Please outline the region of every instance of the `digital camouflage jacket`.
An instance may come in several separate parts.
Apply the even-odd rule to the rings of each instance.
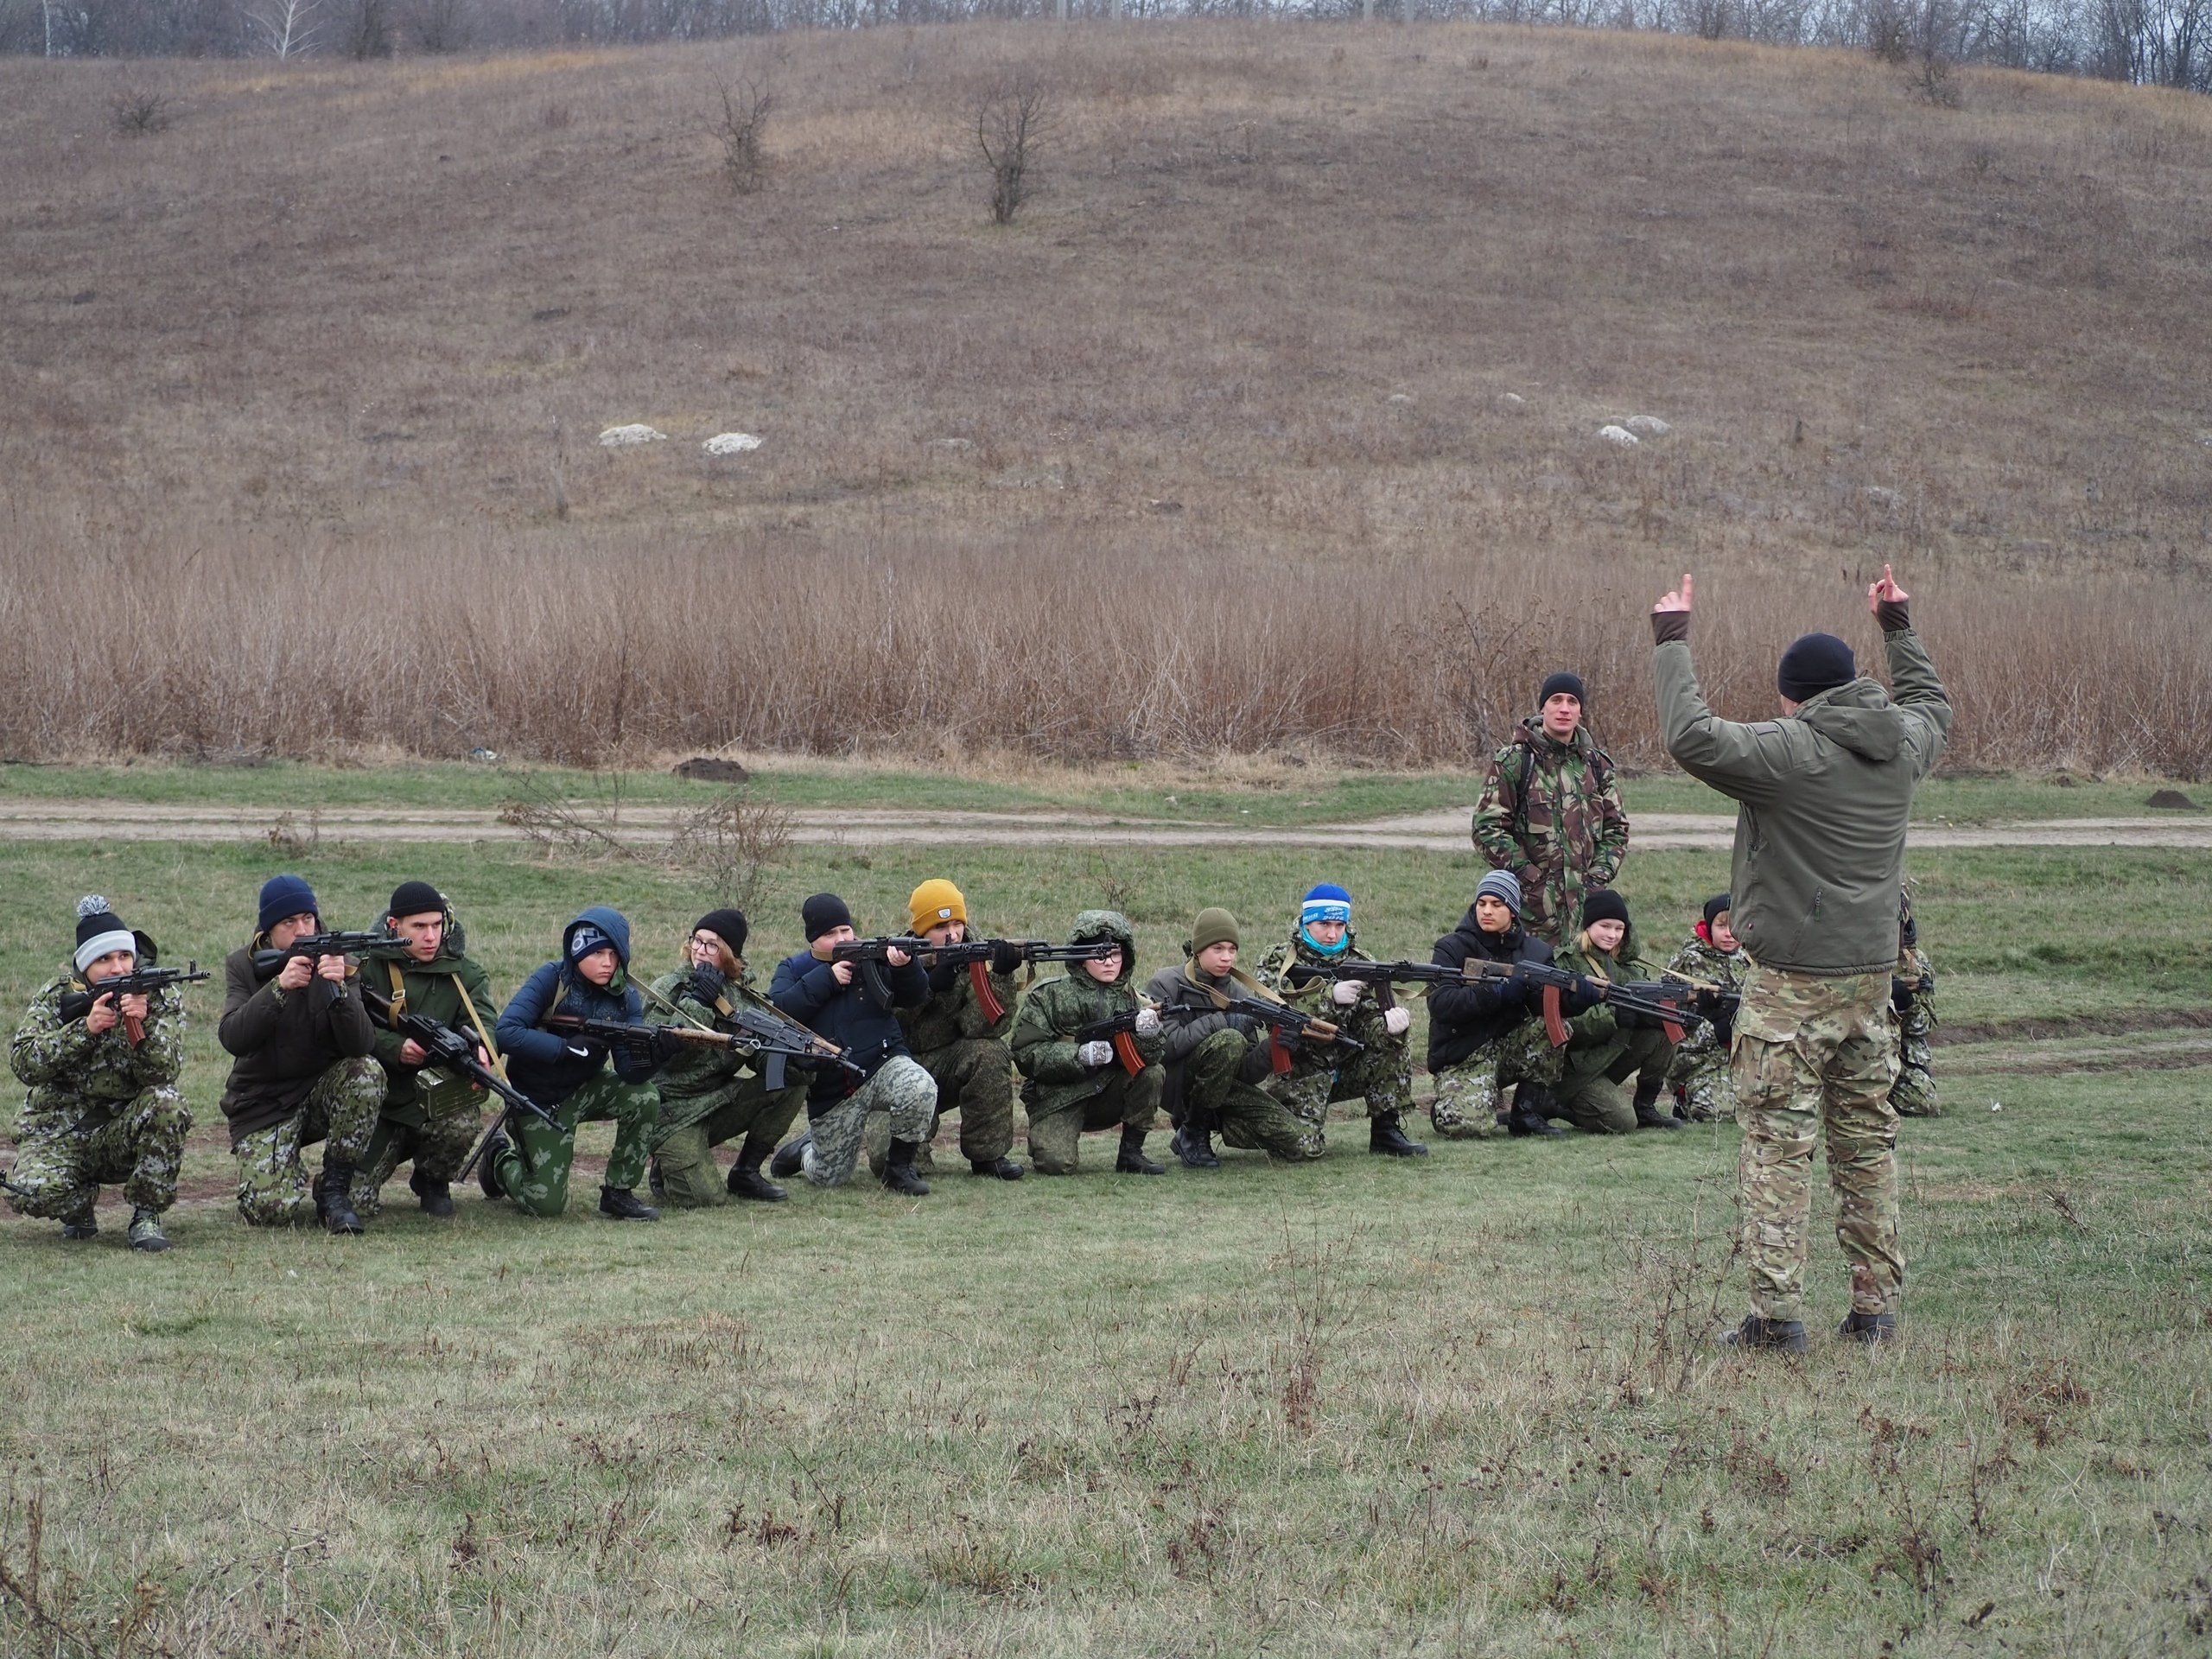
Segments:
[[[1134,931],[1119,912],[1094,909],[1078,915],[1070,940],[1074,944],[1113,938],[1123,946],[1121,976],[1110,984],[1100,984],[1077,963],[1065,976],[1037,985],[1024,998],[1013,1025],[1012,1047],[1014,1064],[1026,1080],[1021,1094],[1031,1117],[1045,1116],[1079,1104],[1101,1093],[1114,1077],[1126,1075],[1116,1062],[1097,1069],[1084,1067],[1077,1058],[1078,1032],[1088,1025],[1129,1013],[1140,1006],[1133,986],[1135,963]],[[1135,1038],[1140,1058],[1149,1066],[1160,1065],[1165,1053],[1164,1037]]]
[[[151,995],[142,1041],[133,1046],[122,1023],[95,1035],[85,1019],[64,1022],[59,1007],[64,995],[89,988],[86,981],[68,964],[34,997],[11,1041],[10,1063],[16,1077],[29,1088],[20,1128],[48,1127],[48,1120],[63,1117],[73,1126],[92,1108],[120,1106],[149,1088],[174,1084],[181,1071],[185,1015],[181,992],[175,987]]]
[[[910,1052],[918,1055],[945,1048],[958,1041],[1007,1036],[1014,1023],[1019,993],[1014,976],[990,973],[986,963],[983,971],[1003,1011],[996,1021],[988,1019],[976,991],[974,976],[967,966],[929,970],[930,995],[918,1007],[897,1010]],[[969,938],[981,937],[971,930]]]
[[[1471,841],[1493,867],[1516,874],[1523,892],[1522,925],[1555,944],[1571,931],[1586,892],[1611,886],[1626,853],[1630,830],[1614,768],[1585,727],[1564,745],[1542,732],[1541,715],[1531,715],[1493,756],[1472,821]]]
[[[680,1103],[712,1096],[744,1072],[760,1070],[753,1059],[735,1050],[683,1046],[664,1065],[655,1078],[664,1103],[659,1130],[683,1127]],[[774,1015],[778,1013],[767,999],[751,988],[754,976],[741,958],[737,975],[725,980],[719,997],[711,1001],[689,966],[655,980],[645,1000],[645,1017],[649,1020],[663,1020],[670,1006],[685,1018],[724,1032],[731,1029],[721,1019],[728,1007],[741,1002]]]

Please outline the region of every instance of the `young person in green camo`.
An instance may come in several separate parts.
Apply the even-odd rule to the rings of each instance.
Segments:
[[[1730,1070],[1733,1018],[1711,1018],[1687,1032],[1670,1064],[1668,1082],[1677,1101],[1677,1116],[1691,1122],[1733,1121],[1736,1115],[1734,1089]],[[1707,899],[1692,939],[1677,950],[1666,969],[1667,976],[1710,989],[1739,990],[1750,963],[1730,925],[1731,895],[1723,893]]]
[[[1013,1028],[1012,1050],[1015,1065],[1027,1080],[1022,1090],[1031,1163],[1041,1175],[1071,1175],[1077,1172],[1080,1140],[1084,1132],[1120,1128],[1116,1171],[1155,1176],[1166,1171],[1144,1154],[1145,1141],[1155,1121],[1160,1093],[1164,1043],[1159,1014],[1141,1004],[1133,987],[1135,950],[1134,931],[1124,916],[1103,908],[1079,913],[1069,935],[1071,944],[1112,941],[1121,948],[1115,955],[1071,963],[1065,976],[1035,986],[1023,1000]],[[1112,1037],[1084,1035],[1104,1021],[1128,1019],[1128,1029]]]
[[[1675,1047],[1659,1022],[1599,1001],[1567,1021],[1570,1037],[1564,1051],[1560,1079],[1554,1092],[1558,1113],[1584,1132],[1614,1134],[1630,1132],[1639,1127],[1680,1129],[1681,1122],[1657,1107]],[[1574,939],[1555,957],[1557,967],[1612,983],[1654,981],[1658,972],[1643,958],[1624,899],[1612,891],[1600,888],[1584,896],[1580,929]],[[1624,1102],[1616,1085],[1633,1077],[1636,1081],[1632,1102]]]

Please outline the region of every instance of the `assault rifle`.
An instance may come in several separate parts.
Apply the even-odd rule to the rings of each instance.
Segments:
[[[1143,1014],[1160,1012],[1147,1004],[1123,1014],[1093,1022],[1078,1028],[1074,1038],[1078,1044],[1105,1040],[1113,1046],[1117,1061],[1129,1076],[1135,1076],[1142,1071],[1146,1064],[1136,1046],[1135,1038],[1138,1020]]]
[[[402,946],[407,943],[400,935],[378,931],[330,931],[298,937],[284,950],[270,948],[254,952],[251,964],[257,979],[265,980],[278,975],[291,958],[303,956],[315,962],[332,957],[359,955],[379,946]]]
[[[543,1022],[546,1030],[641,1052],[664,1052],[669,1044],[730,1049],[747,1055],[765,1054],[841,1066],[858,1077],[864,1072],[848,1051],[803,1027],[752,1009],[734,1007],[730,1019],[742,1028],[728,1033],[695,1024],[671,1025],[598,1020],[575,1015],[554,1014]]]
[[[1319,965],[1294,962],[1286,968],[1285,976],[1293,987],[1300,988],[1318,980],[1334,982],[1351,981],[1373,987],[1378,1004],[1386,1010],[1395,1004],[1391,988],[1394,983],[1469,983],[1480,977],[1471,963],[1461,968],[1408,961],[1378,962],[1351,960]]]
[[[842,1065],[857,1074],[860,1069],[851,1062],[849,1052],[800,1023],[772,1009],[766,1009],[735,996],[712,999],[695,986],[692,994],[714,1007],[715,1019],[735,1028],[731,1033],[757,1058],[766,1058],[761,1069],[763,1084],[771,1093],[785,1088],[787,1061]],[[664,997],[647,987],[645,994],[683,1020],[691,1020]],[[670,1030],[698,1029],[719,1039],[725,1034],[693,1022],[688,1027],[670,1027]]]
[[[1612,982],[1587,976],[1548,964],[1518,960],[1508,963],[1484,961],[1469,963],[1476,978],[1501,981],[1522,980],[1543,988],[1542,1013],[1548,1035],[1554,1047],[1564,1046],[1569,1039],[1562,1011],[1562,994],[1571,995],[1586,1002],[1605,1001],[1621,1013],[1635,1015],[1660,1025],[1671,1042],[1681,1042],[1688,1027],[1705,1022],[1707,1016],[1697,1008],[1700,994],[1694,987],[1662,982]]]
[[[1695,1010],[1714,1030],[1724,1046],[1732,1039],[1733,1021],[1741,1002],[1741,990],[1699,980],[1669,969],[1662,976],[1664,986],[1670,992],[1680,987],[1691,992]]]
[[[416,1042],[426,1053],[426,1065],[436,1065],[459,1072],[500,1099],[504,1107],[455,1177],[465,1181],[492,1139],[517,1111],[531,1115],[557,1134],[561,1126],[551,1113],[518,1090],[495,1068],[478,1061],[479,1038],[448,1025],[403,1008],[395,1014],[391,1000],[364,986],[362,989],[363,1002],[372,1021]]]
[[[1211,1006],[1173,1005],[1160,1009],[1163,1018],[1184,1021],[1216,1012],[1247,1016],[1269,1027],[1271,1033],[1332,1046],[1347,1054],[1363,1052],[1365,1046],[1332,1023],[1317,1018],[1287,1004],[1213,990]],[[1270,1065],[1274,1073],[1281,1076],[1293,1069],[1293,1058],[1281,1040],[1270,1040]]]
[[[150,995],[169,986],[208,980],[210,973],[197,969],[196,960],[182,970],[149,967],[93,982],[87,990],[64,992],[59,1001],[59,1015],[66,1024],[86,1018],[102,998],[112,995],[118,999],[116,1006],[119,1014],[123,996]],[[130,1041],[135,1045],[143,1038],[143,1022],[125,1014],[124,1023]]]
[[[924,938],[894,936],[845,942],[832,947],[830,960],[858,963],[864,989],[879,1006],[889,1005],[889,988],[880,966],[893,949],[931,967],[966,966],[984,1018],[994,1023],[1003,1016],[1006,1008],[988,983],[989,965],[1013,955],[1014,966],[1101,959],[1122,949],[1117,941],[1109,939],[1060,945],[1046,940],[968,939],[957,944],[934,944]]]

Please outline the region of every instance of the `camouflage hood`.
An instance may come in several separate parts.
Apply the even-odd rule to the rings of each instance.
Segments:
[[[1120,944],[1122,954],[1121,973],[1111,983],[1118,986],[1129,982],[1135,970],[1135,943],[1132,925],[1121,912],[1107,909],[1090,909],[1077,915],[1069,937],[1069,943],[1079,944],[1110,939]]]

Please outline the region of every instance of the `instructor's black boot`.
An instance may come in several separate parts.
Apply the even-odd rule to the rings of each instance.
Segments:
[[[1548,1090],[1541,1084],[1523,1082],[1516,1086],[1513,1107],[1504,1121],[1510,1134],[1515,1136],[1538,1136],[1555,1138],[1563,1136],[1565,1131],[1550,1121],[1549,1114],[1556,1106]]]
[[[659,1211],[636,1200],[632,1190],[601,1185],[598,1211],[603,1216],[614,1220],[652,1222],[660,1219]]]
[[[1185,1167],[1195,1169],[1217,1169],[1221,1164],[1211,1144],[1211,1124],[1206,1114],[1192,1110],[1178,1128],[1171,1142],[1171,1149]]]
[[[1869,1344],[1894,1343],[1897,1338],[1895,1314],[1885,1311],[1877,1313],[1866,1313],[1853,1310],[1837,1329],[1839,1336]]]
[[[1116,1166],[1116,1173],[1131,1173],[1149,1175],[1163,1175],[1166,1172],[1164,1166],[1150,1159],[1143,1151],[1147,1131],[1139,1127],[1124,1125]]]
[[[351,1204],[350,1191],[354,1171],[351,1165],[333,1160],[326,1163],[314,1186],[318,1217],[326,1230],[334,1235],[359,1235],[365,1232],[365,1225]]]
[[[913,1160],[919,1142],[893,1139],[889,1143],[881,1183],[888,1190],[910,1197],[927,1196],[931,1190],[913,1168]]]
[[[1428,1149],[1424,1144],[1413,1141],[1403,1133],[1398,1111],[1377,1113],[1370,1120],[1370,1154],[1402,1158],[1427,1156]]]
[[[1007,1181],[1015,1181],[1023,1179],[1026,1170],[1009,1157],[1001,1156],[994,1160],[971,1160],[971,1168],[974,1174],[983,1177],[990,1177]]]
[[[1637,1123],[1642,1128],[1673,1130],[1684,1127],[1683,1122],[1674,1116],[1659,1113],[1656,1103],[1661,1091],[1661,1081],[1654,1079],[1649,1082],[1640,1081],[1633,1102]]]
[[[727,1178],[726,1189],[733,1198],[772,1203],[786,1201],[786,1191],[766,1179],[760,1167],[773,1150],[771,1143],[756,1143],[749,1139],[742,1147]]]
[[[484,1147],[477,1162],[477,1175],[480,1189],[487,1199],[496,1200],[505,1196],[497,1179],[496,1166],[499,1159],[508,1149],[508,1141],[504,1132],[494,1128]]]
[[[450,1217],[455,1213],[448,1181],[425,1175],[418,1168],[410,1173],[409,1184],[411,1191],[417,1196],[422,1211],[426,1214],[436,1217]]]
[[[1754,1314],[1747,1316],[1737,1330],[1726,1333],[1721,1338],[1722,1344],[1742,1350],[1778,1349],[1791,1353],[1803,1353],[1808,1346],[1806,1331],[1801,1321],[1770,1320]]]
[[[785,1143],[775,1152],[768,1167],[771,1174],[779,1179],[789,1179],[802,1173],[804,1153],[810,1141],[810,1131],[806,1131]]]

